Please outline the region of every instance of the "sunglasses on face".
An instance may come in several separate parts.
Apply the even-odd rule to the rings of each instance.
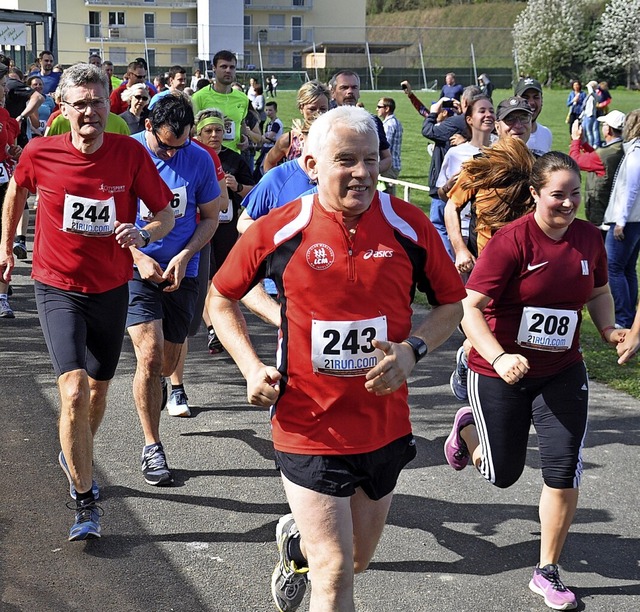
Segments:
[[[134,98],[139,101],[145,100],[143,101],[146,101],[150,99],[146,96],[140,95],[134,95],[133,98]]]
[[[168,145],[160,140],[155,130],[151,130],[157,142],[159,148],[164,151],[177,151],[185,148],[191,144],[191,138],[189,137],[186,142],[178,146],[174,146]]]

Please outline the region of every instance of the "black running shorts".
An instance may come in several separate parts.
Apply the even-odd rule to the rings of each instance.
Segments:
[[[286,453],[275,450],[276,466],[287,479],[295,484],[320,493],[336,497],[348,497],[353,495],[360,486],[371,500],[376,501],[390,493],[395,489],[400,472],[416,455],[416,445],[412,434],[408,434],[377,450],[367,453],[344,455],[305,455]]]
[[[56,376],[82,368],[93,380],[106,381],[113,379],[120,356],[124,334],[128,300],[128,288],[126,284],[106,292],[97,294],[88,294],[60,289],[35,281],[35,295],[39,318]]]
[[[195,312],[198,293],[198,279],[194,277],[183,278],[178,289],[171,292],[165,292],[155,283],[141,279],[138,270],[134,268],[134,277],[129,283],[129,307],[126,324],[127,328],[157,320],[162,320],[164,340],[177,344],[182,344],[187,337],[190,325]]]

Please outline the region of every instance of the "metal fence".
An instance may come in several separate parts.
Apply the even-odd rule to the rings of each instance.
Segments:
[[[442,86],[446,72],[456,72],[458,81],[466,84],[474,82],[478,74],[486,72],[497,87],[510,88],[514,76],[513,45],[511,29],[496,27],[307,27],[296,21],[281,27],[267,27],[258,25],[230,24],[228,28],[237,30],[237,38],[244,41],[244,54],[240,56],[239,69],[251,63],[269,73],[306,70],[310,78],[318,78],[325,81],[338,69],[349,68],[360,73],[363,89],[396,89],[400,80],[407,78],[418,88],[434,88]],[[205,26],[201,24],[142,23],[122,25],[87,24],[85,20],[76,24],[57,24],[61,26],[77,26],[79,35],[58,40],[58,56],[64,66],[64,56],[88,57],[89,51],[96,50],[116,64],[116,73],[121,74],[130,60],[141,55],[141,49],[149,50],[150,73],[159,74],[177,62],[192,70],[202,65],[197,55],[198,34]],[[3,49],[27,65],[33,61],[34,53],[32,49]],[[163,5],[178,5],[174,0],[164,0]],[[92,0],[86,0],[87,6],[91,6]],[[126,0],[118,0],[119,6]]]

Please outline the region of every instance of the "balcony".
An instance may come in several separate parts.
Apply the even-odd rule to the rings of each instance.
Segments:
[[[245,2],[245,12],[248,13],[261,11],[278,12],[292,11],[295,12],[302,12],[311,11],[313,8],[313,0],[292,0],[277,2],[272,2],[268,4],[259,3],[260,0],[255,1]]]
[[[85,26],[85,38],[87,43],[111,40],[122,43],[141,43],[145,41],[163,44],[183,45],[188,44],[193,45],[197,44],[197,25],[177,26],[172,26],[168,24],[158,24],[152,25],[148,24],[143,26],[105,26],[91,25]]]
[[[99,6],[114,8],[122,7],[123,8],[147,8],[186,9],[197,9],[197,0],[186,0],[182,1],[174,0],[85,0],[84,5],[90,7],[101,7]]]
[[[253,26],[250,39],[245,38],[245,45],[257,45],[258,41],[263,45],[272,47],[305,46],[309,45],[313,43],[313,28],[293,28],[289,26],[280,28],[261,26]]]

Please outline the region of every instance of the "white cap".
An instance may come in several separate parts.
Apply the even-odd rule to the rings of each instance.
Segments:
[[[622,131],[626,117],[625,114],[618,110],[613,110],[605,115],[599,117],[596,119],[600,122],[605,123],[615,130]]]

